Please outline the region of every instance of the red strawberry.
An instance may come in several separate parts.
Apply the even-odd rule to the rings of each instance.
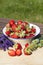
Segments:
[[[26,30],[26,34],[30,33],[28,32],[30,31]]]
[[[23,24],[25,27],[28,23],[29,22],[23,22]]]
[[[30,38],[30,36],[26,36],[26,38]]]
[[[25,47],[28,47],[30,45],[27,43],[26,42]]]
[[[31,34],[28,36],[25,37],[28,38],[34,37],[34,34]]]
[[[23,23],[20,19],[17,23],[19,25],[21,25]]]
[[[28,22],[25,22],[25,24],[28,24]]]
[[[15,33],[17,26],[16,24],[13,24],[12,29]]]
[[[32,27],[31,32],[35,33],[36,31],[37,30],[33,28]]]
[[[15,43],[14,47],[17,51],[17,49],[22,49],[22,47],[20,43]]]
[[[15,22],[14,20],[10,20],[9,23],[11,27]]]
[[[23,50],[25,55],[29,55],[26,50],[26,48],[23,49],[25,50]]]
[[[6,34],[9,35],[10,33],[10,31],[6,31]]]
[[[32,53],[32,51],[27,47],[25,47],[24,50],[23,50],[25,55],[31,55]]]
[[[30,37],[36,36],[34,34],[30,34],[29,38]]]
[[[22,31],[20,30],[16,31],[19,33]]]
[[[9,55],[12,56],[16,56],[16,52],[12,49],[11,48],[8,52]]]
[[[13,38],[17,38],[19,37],[15,34],[14,34],[9,37]]]
[[[21,29],[25,30],[23,29],[25,29],[24,25],[21,25]]]
[[[16,55],[19,56],[22,54],[22,51],[19,49],[16,50]]]

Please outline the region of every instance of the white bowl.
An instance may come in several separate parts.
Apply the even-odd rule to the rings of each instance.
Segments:
[[[36,25],[29,23],[30,27],[33,26],[34,26],[34,27],[36,30],[35,36],[27,39],[23,39],[22,37],[22,39],[18,39],[12,38],[8,36],[7,36],[5,32],[6,32],[6,27],[3,28],[3,34],[6,36],[15,43],[21,43],[22,46],[26,44],[26,43],[30,43],[33,38],[37,36],[40,32],[40,28]]]

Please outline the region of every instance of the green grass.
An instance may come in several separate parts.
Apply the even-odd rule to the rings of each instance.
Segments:
[[[9,18],[17,20],[20,19],[25,21],[29,21],[32,22],[30,21],[35,22],[39,22],[43,23],[43,0],[0,0],[0,18]]]

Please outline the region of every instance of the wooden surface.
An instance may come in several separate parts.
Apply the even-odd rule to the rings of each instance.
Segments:
[[[39,48],[41,49],[38,49],[31,54],[32,55],[27,56],[23,54],[21,56],[11,57],[8,55],[7,51],[5,52],[2,50],[0,50],[0,65],[43,65],[43,48]]]
[[[10,57],[7,52],[9,51],[5,51],[5,52],[2,50],[0,50],[0,65],[43,65],[43,48],[40,48],[39,50],[39,48],[35,51],[34,51],[32,55],[28,56],[25,56],[23,53],[21,56],[17,57],[18,56],[14,57]],[[0,19],[0,35],[2,32],[2,30],[4,26],[8,23],[9,19]],[[41,30],[41,33],[39,34],[43,35],[43,24],[39,23],[33,23],[39,26]]]

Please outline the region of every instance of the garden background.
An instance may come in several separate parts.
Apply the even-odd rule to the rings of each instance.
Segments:
[[[22,20],[30,22],[38,22],[43,23],[43,0],[0,0],[0,18],[8,18],[18,20]]]

